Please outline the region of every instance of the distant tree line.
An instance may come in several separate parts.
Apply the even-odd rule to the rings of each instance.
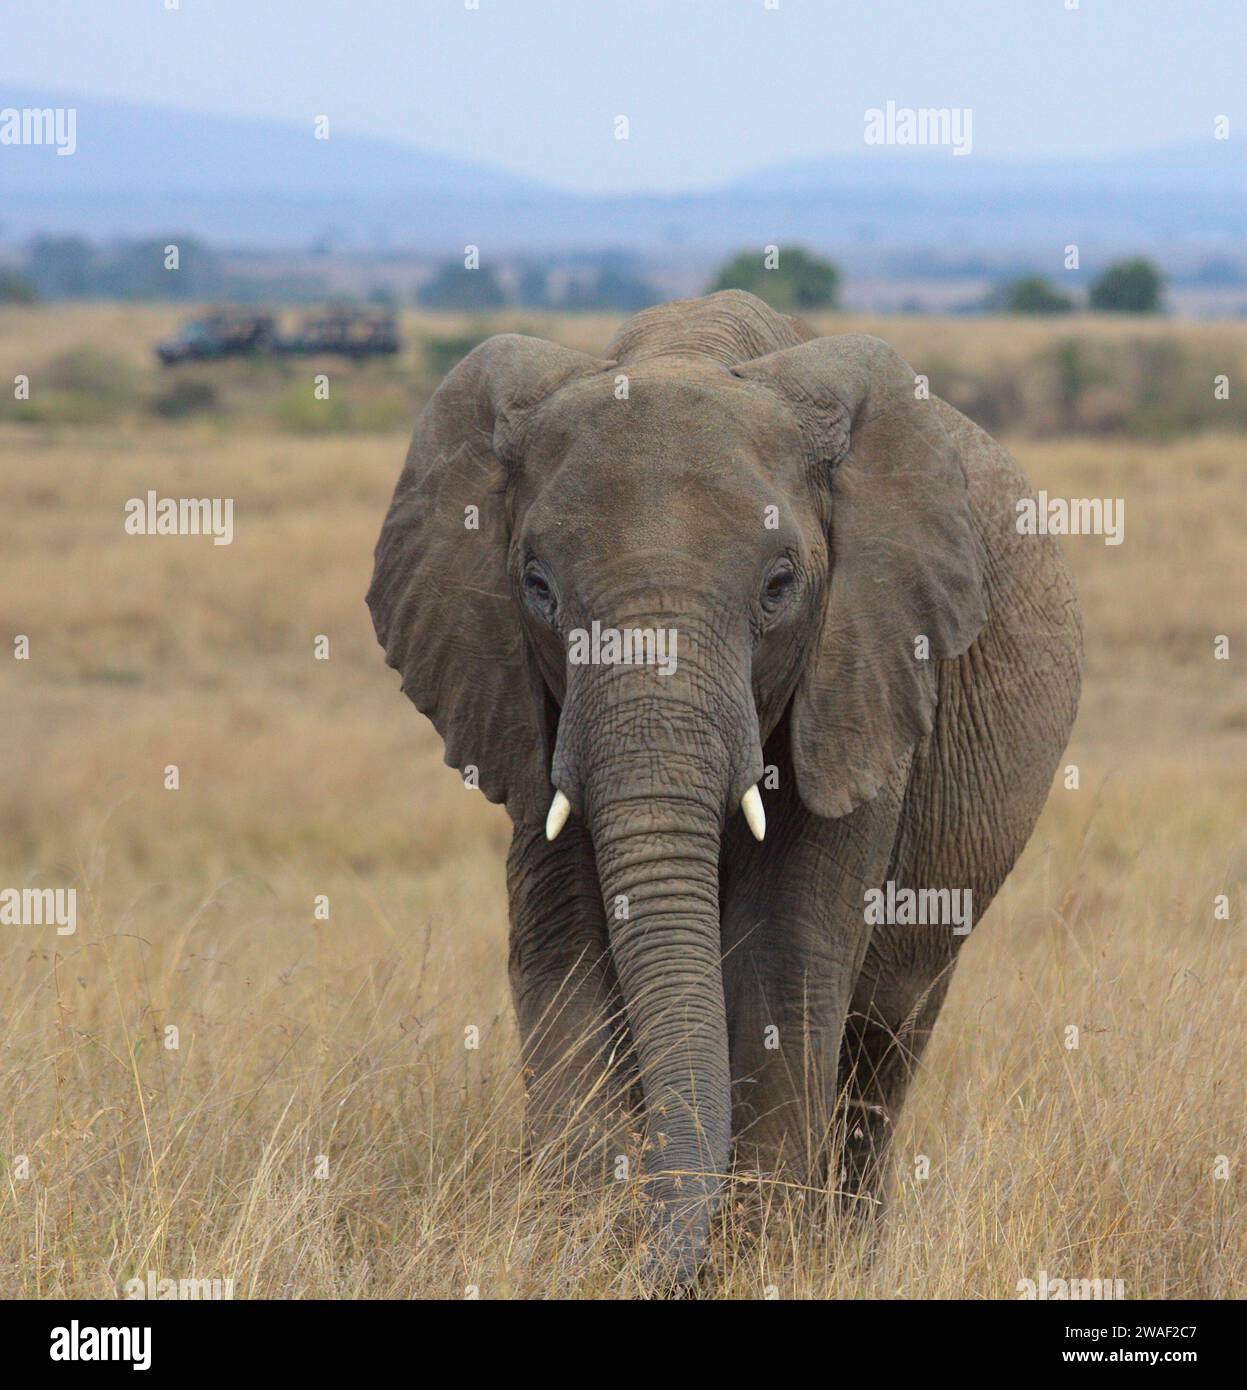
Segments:
[[[618,254],[544,262],[528,260],[506,268],[510,273],[506,280],[490,266],[467,267],[460,260],[445,261],[417,291],[416,302],[423,308],[442,310],[486,311],[512,306],[536,309],[568,311],[635,311],[660,301],[662,294],[637,271],[629,258]]]
[[[708,287],[708,292],[734,288],[750,291],[781,312],[839,308],[840,269],[799,247],[768,247],[765,253],[742,252],[728,261]],[[1153,313],[1160,311],[1164,279],[1149,260],[1138,258],[1109,265],[1091,284],[1087,307],[1096,312]],[[1075,300],[1054,287],[1046,277],[1030,274],[995,289],[980,306],[983,310],[1016,314],[1056,314],[1074,312]]]
[[[223,295],[229,283],[216,254],[192,237],[174,237],[123,243],[113,247],[97,247],[79,237],[40,237],[31,244],[22,273],[9,278],[23,284],[39,299],[97,298],[148,300],[201,300]],[[172,257],[176,255],[176,269],[167,268]]]
[[[266,302],[307,303],[325,299],[333,293],[329,281],[320,276],[286,271],[270,275],[229,273],[222,257],[196,238],[177,234],[99,246],[79,237],[40,237],[31,244],[19,270],[0,270],[0,303],[31,303],[39,300],[92,299],[191,302],[217,301],[253,304]]]
[[[305,275],[239,276],[227,272],[222,258],[194,238],[173,236],[98,247],[80,236],[40,237],[31,244],[21,268],[0,270],[0,303],[31,303],[41,300],[85,299],[160,300],[304,301],[326,296],[330,287],[322,279]],[[443,262],[417,291],[414,301],[423,307],[442,310],[487,311],[508,307],[560,310],[636,311],[662,299],[662,293],[638,272],[631,256],[611,252],[503,262],[502,266],[467,269],[460,260]],[[396,306],[399,298],[390,285],[378,284],[368,294],[373,302]],[[170,247],[176,247],[176,269],[169,268]]]
[[[225,300],[256,302],[265,298],[289,302],[316,299],[329,291],[319,279],[290,275],[259,279],[228,274],[219,256],[195,238],[174,236],[97,247],[80,237],[42,237],[33,242],[20,270],[0,269],[0,304],[87,298],[190,301]],[[597,253],[539,260],[532,258],[470,268],[458,259],[441,263],[415,293],[415,303],[427,309],[486,313],[508,307],[560,311],[633,312],[659,301],[663,295],[638,269],[634,258],[622,253]],[[725,263],[707,287],[707,292],[733,288],[750,291],[783,313],[838,309],[842,276],[839,267],[801,246],[769,247],[759,251],[741,251]],[[1090,285],[1086,307],[1097,312],[1146,314],[1160,311],[1164,282],[1154,263],[1136,257],[1109,265]],[[1028,274],[995,287],[981,303],[964,308],[1023,315],[1054,315],[1074,312],[1076,301],[1041,274]],[[385,285],[370,294],[375,302],[396,305],[398,297]],[[168,267],[170,246],[176,246],[177,270]]]

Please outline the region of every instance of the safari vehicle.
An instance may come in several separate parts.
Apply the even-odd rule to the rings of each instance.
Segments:
[[[163,364],[266,352],[296,355],[331,353],[358,359],[379,355],[393,355],[399,351],[400,343],[394,314],[385,310],[338,307],[305,313],[293,335],[282,335],[273,315],[221,310],[191,321],[171,337],[157,344],[154,352]]]
[[[281,350],[297,354],[334,353],[354,358],[398,353],[399,343],[396,322],[392,312],[373,309],[334,308],[305,315],[297,333],[282,343]]]
[[[175,334],[155,345],[155,353],[163,365],[170,365],[187,360],[205,360],[270,350],[274,347],[277,338],[274,318],[270,315],[229,311],[218,311],[190,321]]]

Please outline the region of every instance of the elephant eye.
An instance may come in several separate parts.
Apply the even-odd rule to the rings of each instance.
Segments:
[[[764,607],[774,611],[785,599],[796,585],[796,572],[788,561],[780,561],[768,577],[762,593],[762,602]]]
[[[530,565],[523,573],[522,582],[525,593],[537,608],[548,618],[553,616],[557,603],[550,585],[538,569]]]

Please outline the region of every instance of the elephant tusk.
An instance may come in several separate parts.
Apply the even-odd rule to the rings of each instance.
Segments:
[[[741,802],[741,807],[751,832],[758,841],[763,841],[765,836],[766,822],[764,809],[758,788],[756,783],[745,792]]]
[[[547,816],[545,830],[547,841],[555,840],[563,828],[570,814],[572,808],[569,799],[561,790],[556,792]]]

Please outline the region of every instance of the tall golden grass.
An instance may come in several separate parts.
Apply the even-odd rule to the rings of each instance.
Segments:
[[[0,659],[0,886],[76,886],[79,930],[0,926],[0,1295],[115,1297],[131,1276],[231,1279],[236,1297],[626,1297],[640,1291],[630,1183],[578,1198],[538,1185],[521,1161],[522,1086],[506,984],[505,815],[465,789],[382,663],[363,604],[373,541],[406,444],[402,433],[312,438],[125,421],[93,426],[7,425],[0,428],[6,537],[0,633],[30,637],[30,660]],[[1019,1279],[1120,1278],[1129,1297],[1242,1297],[1247,1279],[1242,1193],[1244,824],[1247,724],[1241,574],[1245,509],[1242,447],[1226,436],[1159,444],[1077,438],[1015,444],[1031,480],[1057,494],[1125,497],[1126,543],[1066,540],[1084,602],[1088,663],[1082,712],[1066,759],[1080,771],[1077,791],[1058,780],[1028,851],[969,943],[895,1141],[894,1200],[876,1240],[821,1214],[814,1193],[736,1190],[720,1212],[703,1297],[1016,1297]],[[123,534],[123,503],[147,491],[235,498],[235,544]],[[103,309],[43,316],[66,345],[113,322]],[[545,330],[598,349],[607,327],[570,319]],[[976,324],[941,322],[929,331],[978,352]],[[922,324],[871,325],[917,356]],[[1231,660],[1213,659],[1217,635],[1229,635]],[[4,374],[22,353],[0,338]],[[180,790],[164,790],[167,765],[179,767]]]

